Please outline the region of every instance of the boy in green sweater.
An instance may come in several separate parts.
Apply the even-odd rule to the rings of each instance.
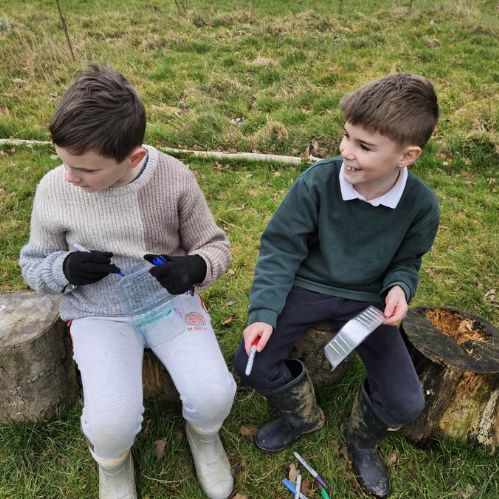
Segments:
[[[407,169],[416,161],[433,132],[438,118],[438,103],[432,84],[425,78],[409,74],[396,74],[372,82],[343,98],[341,107],[346,119],[344,136],[340,146],[341,157],[319,161],[300,175],[282,202],[262,236],[260,253],[251,290],[248,327],[244,331],[244,338],[235,354],[235,367],[242,380],[267,398],[281,416],[261,427],[255,438],[256,446],[265,451],[280,451],[304,434],[320,428],[324,422],[324,415],[316,403],[313,387],[302,361],[286,358],[292,347],[311,325],[322,320],[347,321],[371,304],[384,311],[386,321],[358,347],[357,351],[366,369],[366,378],[355,400],[351,416],[343,425],[342,431],[358,481],[370,493],[382,498],[390,493],[389,475],[375,446],[385,435],[416,419],[424,406],[424,396],[414,367],[397,327],[406,314],[416,290],[422,255],[431,248],[439,223],[439,206],[434,192]],[[244,374],[251,344],[256,338],[258,353],[250,376]]]

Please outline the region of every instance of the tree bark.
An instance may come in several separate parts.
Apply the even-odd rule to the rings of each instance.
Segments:
[[[315,386],[319,387],[322,386],[335,383],[341,379],[351,364],[353,356],[347,357],[333,372],[330,364],[324,354],[323,350],[325,346],[339,329],[340,325],[333,321],[320,321],[307,331],[307,332],[296,344],[290,352],[290,358],[297,358],[303,361]]]
[[[414,423],[406,427],[405,431],[411,440],[423,444],[430,442],[436,436],[443,435],[460,440],[475,442],[495,452],[499,441],[499,333],[497,328],[480,317],[453,309],[441,307],[419,307],[409,312],[401,327],[422,384],[426,399],[425,409]]]
[[[67,408],[74,403],[79,393],[73,361],[69,335],[65,323],[60,320],[58,314],[59,298],[30,292],[0,294],[0,421],[34,421],[53,417],[59,409]]]

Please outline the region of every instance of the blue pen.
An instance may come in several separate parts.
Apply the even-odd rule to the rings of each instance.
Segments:
[[[160,266],[165,264],[168,260],[163,256],[159,255],[157,256],[155,256],[152,260],[152,264],[156,266]],[[194,295],[194,287],[193,287],[187,292],[192,296]]]
[[[90,251],[81,245],[77,243],[74,243],[73,246],[75,249],[75,250],[83,252],[90,252]],[[124,273],[120,271],[115,274],[121,277],[125,277]]]
[[[296,488],[294,484],[289,480],[285,478],[281,480],[283,484],[291,493],[295,494],[296,492]],[[299,498],[302,499],[309,499],[304,494],[300,492],[299,494]]]

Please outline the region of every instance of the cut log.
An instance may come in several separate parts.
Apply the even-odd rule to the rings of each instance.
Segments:
[[[333,321],[320,321],[307,331],[307,332],[296,344],[290,352],[290,358],[297,358],[303,361],[315,386],[319,387],[338,382],[344,375],[346,371],[352,363],[353,356],[347,357],[333,372],[330,364],[324,354],[323,350],[325,345],[331,340],[335,333],[339,330],[340,324]]]
[[[31,292],[0,294],[0,421],[32,421],[53,417],[59,409],[63,409],[73,404],[77,398],[79,393],[73,361],[70,340],[65,324],[58,317],[59,298],[53,296],[43,295]]]
[[[499,443],[499,332],[497,328],[485,320],[472,314],[445,307],[419,307],[409,312],[401,327],[423,387],[426,398],[426,407],[415,422],[405,428],[405,432],[412,441],[424,444],[441,434],[459,440],[475,442],[494,452]]]
[[[163,398],[169,400],[179,400],[179,394],[167,370],[151,350],[146,349],[144,353],[143,366],[143,389],[145,398]]]

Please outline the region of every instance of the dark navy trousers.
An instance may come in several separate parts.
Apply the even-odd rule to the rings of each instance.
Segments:
[[[276,326],[264,350],[256,356],[250,377],[244,374],[248,357],[245,351],[243,340],[236,351],[234,357],[234,366],[242,381],[263,395],[267,396],[294,379],[284,361],[294,345],[312,325],[319,321],[333,320],[341,325],[373,303],[345,299],[314,292],[295,286],[289,294],[284,308],[278,318]],[[424,407],[424,397],[419,379],[405,344],[397,327],[382,325],[367,338],[356,350],[366,369],[369,397],[377,416],[388,426],[396,428],[415,420]]]

